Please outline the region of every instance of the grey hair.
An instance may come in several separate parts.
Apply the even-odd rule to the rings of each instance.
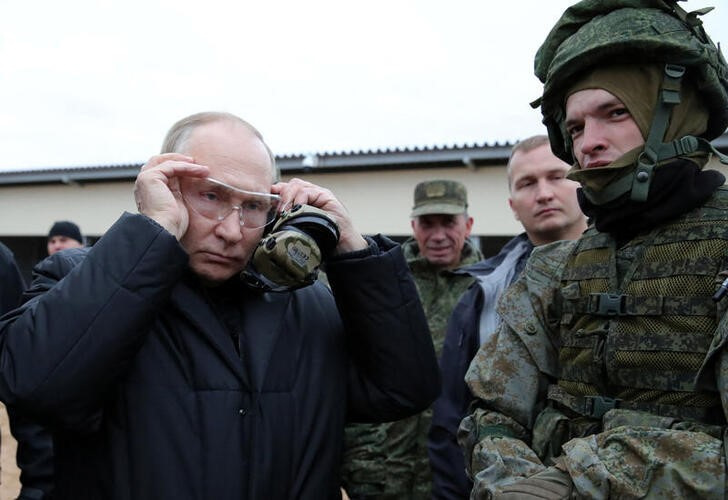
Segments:
[[[181,152],[189,139],[193,131],[198,127],[208,124],[218,122],[233,122],[240,123],[251,131],[261,142],[265,148],[269,156],[271,163],[273,179],[276,183],[280,178],[280,173],[276,163],[275,156],[272,151],[266,143],[262,135],[253,125],[237,116],[227,112],[207,111],[190,115],[177,121],[168,131],[163,141],[161,149],[161,153]]]

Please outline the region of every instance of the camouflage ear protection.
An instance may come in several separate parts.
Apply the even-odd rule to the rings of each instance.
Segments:
[[[255,251],[248,266],[241,274],[241,279],[249,286],[263,291],[284,292],[312,284],[317,278],[319,268],[323,260],[328,257],[338,243],[339,229],[333,219],[324,211],[308,205],[295,205],[292,209],[281,213],[269,232],[261,241]]]

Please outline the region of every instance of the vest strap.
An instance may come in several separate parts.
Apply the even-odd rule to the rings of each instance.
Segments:
[[[564,311],[579,314],[589,314],[599,316],[656,316],[665,315],[688,316],[709,316],[715,314],[715,304],[711,297],[667,296],[654,296],[640,297],[622,294],[602,293],[593,293],[574,299],[565,299],[564,304]]]
[[[547,394],[547,399],[574,412],[579,415],[597,419],[601,419],[606,412],[614,408],[648,412],[656,415],[675,418],[679,420],[689,420],[713,424],[716,420],[716,408],[711,408],[670,405],[655,403],[627,401],[622,399],[600,395],[580,396],[575,396],[567,392],[558,385],[553,384],[548,387]]]

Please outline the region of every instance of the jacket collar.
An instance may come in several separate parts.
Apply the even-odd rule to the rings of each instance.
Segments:
[[[457,267],[453,269],[443,270],[432,265],[421,255],[417,241],[413,238],[410,238],[402,244],[402,250],[408,265],[413,270],[427,270],[440,272],[453,273],[457,274],[457,270],[465,266],[471,265],[481,260],[483,256],[479,249],[468,239],[466,239],[463,248],[461,252],[460,261]]]
[[[471,265],[458,268],[452,272],[457,274],[478,277],[491,272],[502,263],[508,254],[521,245],[522,242],[526,244],[525,252],[529,255],[534,246],[528,238],[527,234],[524,232],[513,238],[501,248],[498,254]]]

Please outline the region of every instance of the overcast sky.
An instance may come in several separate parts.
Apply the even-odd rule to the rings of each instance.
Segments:
[[[71,2],[0,0],[0,170],[141,163],[157,152],[166,129],[181,116],[204,110],[224,110],[239,115],[257,125],[276,154],[288,154],[511,141],[541,131],[540,113],[527,105],[540,94],[540,83],[533,74],[533,56],[551,27],[572,0],[371,0],[356,2],[341,0],[229,0],[75,0]],[[728,4],[717,0],[691,0],[683,4],[689,11],[715,4],[718,8],[703,18],[712,40],[728,45]]]

